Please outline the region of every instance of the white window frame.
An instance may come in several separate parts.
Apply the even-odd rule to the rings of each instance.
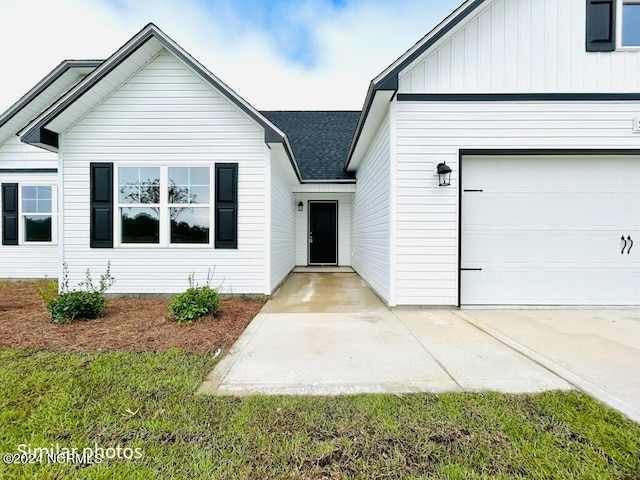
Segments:
[[[640,45],[624,46],[622,44],[622,36],[623,30],[622,26],[623,18],[623,8],[625,4],[636,4],[640,5],[640,0],[617,0],[616,11],[616,50],[623,51],[636,51],[640,50]]]
[[[160,248],[181,249],[208,249],[214,247],[214,185],[213,181],[214,169],[212,163],[200,162],[176,163],[146,164],[136,162],[118,162],[114,167],[114,247],[125,249],[156,249]],[[200,208],[209,207],[209,243],[171,243],[170,239],[171,235],[170,229],[169,208],[184,207],[186,204],[170,204],[167,197],[168,187],[168,167],[205,167],[209,169],[209,175],[210,195],[208,204],[201,204]],[[119,168],[160,168],[160,200],[159,207],[160,211],[159,238],[159,243],[123,243],[121,239],[121,208],[149,208],[151,204],[124,204],[119,201]]]
[[[57,186],[46,182],[29,181],[31,182],[18,182],[18,216],[19,220],[18,233],[18,244],[28,246],[44,246],[57,245],[57,236],[58,232],[57,223]],[[51,241],[47,242],[35,241],[27,241],[26,238],[25,224],[24,220],[26,216],[37,216],[43,214],[27,212],[23,212],[23,187],[51,187]]]

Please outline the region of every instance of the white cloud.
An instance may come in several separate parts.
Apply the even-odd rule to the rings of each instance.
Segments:
[[[263,28],[252,28],[235,12],[218,8],[215,15],[194,0],[120,0],[121,7],[115,8],[105,0],[2,0],[2,16],[0,20],[0,60],[3,72],[0,93],[0,111],[4,111],[65,58],[106,58],[151,20],[245,99],[260,109],[361,109],[369,81],[409,48],[457,6],[462,0],[354,0],[337,10],[315,0],[293,2],[289,15],[309,31],[317,51],[317,63],[310,69],[291,61],[278,49],[276,40]]]

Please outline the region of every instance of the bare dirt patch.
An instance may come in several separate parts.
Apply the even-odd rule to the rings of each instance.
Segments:
[[[167,317],[168,299],[145,299],[123,298],[110,299],[105,316],[96,320],[74,321],[67,324],[53,324],[33,284],[29,282],[1,282],[0,287],[0,348],[30,348],[53,351],[70,350],[84,351],[89,350],[158,351],[176,347],[195,353],[203,353],[219,349],[228,350],[265,303],[261,300],[233,297],[223,298],[219,314],[193,323],[179,324]]]

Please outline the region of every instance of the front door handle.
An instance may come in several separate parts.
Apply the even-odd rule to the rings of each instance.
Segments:
[[[625,250],[627,246],[627,241],[624,236],[623,234],[621,238],[621,239],[624,243],[623,247],[622,248],[621,254],[624,254]]]
[[[634,243],[631,237],[629,235],[627,239],[630,243],[630,245],[628,249],[627,254],[630,254],[630,252],[633,247]]]

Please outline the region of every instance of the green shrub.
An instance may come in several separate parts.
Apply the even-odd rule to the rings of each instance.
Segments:
[[[210,286],[211,273],[208,274],[207,280],[207,284],[203,286],[199,286],[195,283],[193,273],[189,277],[189,288],[184,292],[173,297],[169,305],[169,316],[174,319],[179,323],[199,320],[201,318],[210,315],[214,315],[219,311],[220,297],[216,290]]]
[[[58,323],[78,319],[94,319],[100,317],[107,304],[107,302],[103,295],[98,292],[76,290],[62,294],[56,299],[51,302],[48,309],[54,322]]]
[[[54,323],[62,323],[77,319],[94,319],[100,317],[108,304],[104,294],[113,284],[115,280],[110,273],[110,261],[107,266],[106,274],[101,274],[98,286],[94,285],[89,268],[86,272],[85,280],[77,285],[81,289],[69,290],[68,266],[64,263],[63,281],[60,287],[60,293],[56,296],[51,295],[52,284],[58,282],[51,282],[43,289],[38,287],[39,294],[43,299]]]

